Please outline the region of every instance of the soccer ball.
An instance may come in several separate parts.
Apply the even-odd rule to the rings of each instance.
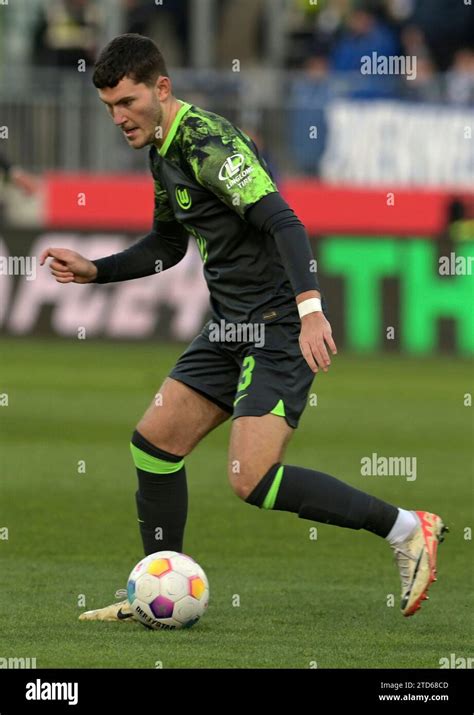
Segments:
[[[172,551],[160,551],[147,556],[138,563],[131,572],[127,584],[127,593],[130,606],[141,623],[151,629],[166,629],[189,628],[199,620],[207,608],[209,597],[209,585],[205,572],[194,560],[184,554]]]

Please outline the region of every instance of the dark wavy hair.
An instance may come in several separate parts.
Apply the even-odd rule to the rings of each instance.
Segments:
[[[92,81],[97,89],[114,88],[125,75],[137,83],[143,83],[149,86],[153,85],[159,75],[169,76],[164,58],[156,44],[151,39],[135,33],[128,33],[116,37],[104,47],[95,63]]]

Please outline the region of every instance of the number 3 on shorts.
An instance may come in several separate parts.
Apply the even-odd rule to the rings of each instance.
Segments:
[[[255,366],[255,358],[252,356],[247,356],[243,361],[242,365],[243,369],[241,376],[241,380],[238,385],[237,392],[239,392],[247,388],[251,384],[253,370]]]

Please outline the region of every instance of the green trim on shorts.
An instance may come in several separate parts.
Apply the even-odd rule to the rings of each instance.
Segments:
[[[276,414],[274,415],[285,417],[285,415],[286,417],[284,404],[282,399],[280,399],[276,406],[275,406],[271,412],[271,414]]]
[[[276,474],[269,490],[262,505],[262,509],[273,509],[279,489],[283,475],[284,465],[281,465]]]
[[[178,462],[171,462],[157,458],[145,452],[137,447],[132,443],[130,443],[130,447],[134,463],[137,468],[150,473],[159,474],[170,474],[179,471],[184,465],[184,458]]]

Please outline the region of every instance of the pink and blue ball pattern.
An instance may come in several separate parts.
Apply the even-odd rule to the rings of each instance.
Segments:
[[[131,580],[129,580],[127,586],[127,595],[129,603],[132,604],[135,599],[135,581]]]
[[[171,618],[173,614],[174,606],[174,602],[167,598],[163,596],[157,596],[149,605],[150,609],[156,618]]]

